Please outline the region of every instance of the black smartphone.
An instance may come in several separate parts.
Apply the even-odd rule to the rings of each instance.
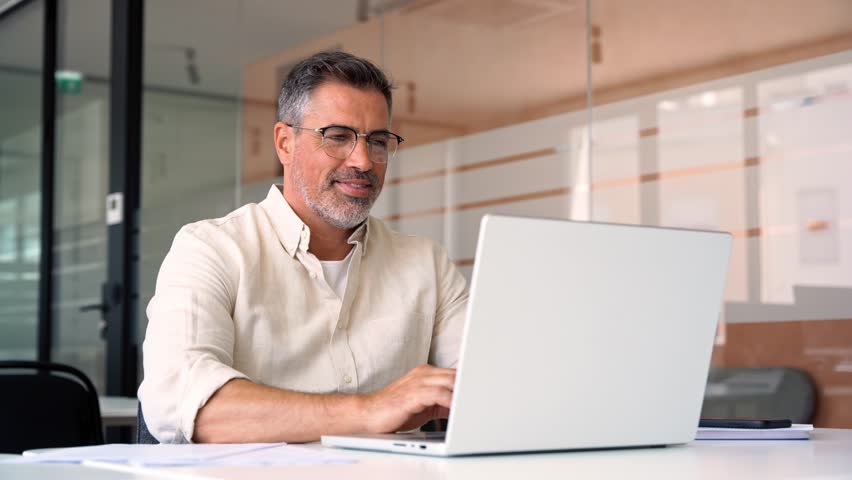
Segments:
[[[792,424],[791,420],[787,419],[736,419],[714,418],[700,418],[698,426],[706,428],[730,428],[753,429],[766,429],[789,428]]]

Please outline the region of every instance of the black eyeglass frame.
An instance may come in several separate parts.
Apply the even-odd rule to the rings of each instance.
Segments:
[[[367,133],[359,133],[351,127],[343,125],[330,125],[318,128],[312,128],[286,123],[286,125],[292,128],[320,133],[324,147],[325,136],[325,132],[332,128],[341,128],[352,132],[355,136],[355,141],[352,142],[352,148],[346,156],[342,158],[336,157],[324,149],[325,153],[333,158],[344,160],[349,157],[356,148],[358,137],[364,137],[368,147],[368,151],[371,151],[372,147],[369,141],[370,137],[374,134],[383,134],[395,136],[397,140],[397,147],[392,154],[388,156],[385,162],[377,161],[370,156],[370,160],[375,163],[385,163],[395,157],[398,147],[405,139],[398,134],[385,130],[379,130]]]

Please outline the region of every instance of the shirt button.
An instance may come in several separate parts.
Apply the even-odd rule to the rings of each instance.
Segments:
[[[348,375],[344,375],[343,379],[345,383],[346,383],[348,384],[352,382],[352,377],[347,374]]]
[[[316,279],[317,277],[317,276],[316,272],[312,272],[311,271],[310,276],[312,279]]]

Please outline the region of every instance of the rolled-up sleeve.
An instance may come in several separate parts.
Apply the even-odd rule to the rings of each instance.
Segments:
[[[437,306],[429,357],[429,363],[436,366],[446,368],[453,368],[457,366],[463,332],[468,296],[466,281],[444,249],[436,244],[434,248],[435,267],[437,286]]]
[[[158,275],[155,293],[147,308],[148,325],[143,347],[144,378],[138,392],[147,426],[154,437],[162,443],[183,443],[192,442],[196,413],[218,389],[231,379],[249,377],[233,368],[234,336],[233,309],[239,271],[232,247],[220,238],[213,239],[205,230],[216,226],[195,224],[184,227],[177,235]]]

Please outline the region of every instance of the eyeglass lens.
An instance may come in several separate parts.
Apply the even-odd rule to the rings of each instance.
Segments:
[[[325,129],[323,136],[323,146],[326,152],[333,157],[340,159],[345,159],[353,152],[357,141],[356,133],[348,128],[332,126]],[[399,142],[396,136],[387,132],[374,132],[365,137],[368,148],[368,153],[372,161],[379,163],[387,162],[388,158],[392,158],[397,150]]]

